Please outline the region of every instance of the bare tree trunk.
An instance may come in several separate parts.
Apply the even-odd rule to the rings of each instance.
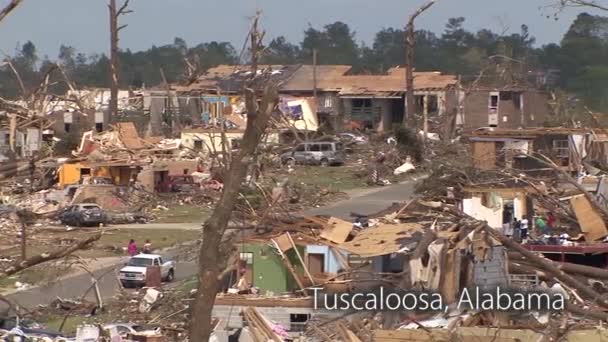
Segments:
[[[24,0],[12,0],[1,10],[0,11],[0,21],[1,21],[23,1]]]
[[[116,0],[110,0],[109,6],[110,28],[110,44],[111,42],[110,50],[111,72],[111,85],[110,89],[111,95],[109,106],[109,121],[112,122],[118,114],[118,100],[119,78],[119,50],[118,46],[119,40],[119,31],[126,27],[127,25],[118,26],[118,20],[121,15],[123,15],[133,12],[127,9],[130,0],[126,0],[121,7],[117,10]]]
[[[245,89],[245,95],[247,111],[247,124],[240,150],[232,159],[225,180],[222,194],[211,216],[203,225],[203,240],[199,255],[199,282],[197,296],[193,305],[189,340],[198,342],[208,341],[212,331],[212,311],[217,293],[219,289],[223,269],[231,254],[232,246],[230,239],[222,241],[239,196],[241,185],[246,176],[248,167],[259,143],[268,125],[271,113],[277,105],[278,95],[276,86],[270,83],[266,86],[262,100],[258,103],[253,85],[253,80],[256,76],[258,54],[261,37],[257,30],[258,15],[255,17],[251,33],[252,55],[252,81],[249,87]]]
[[[110,48],[111,76],[109,114],[109,121],[112,122],[118,113],[118,89],[119,85],[118,76],[119,65],[118,56],[118,18],[117,13],[116,0],[110,0],[109,8],[110,24],[110,40],[111,44]]]
[[[415,43],[415,35],[414,22],[417,17],[432,6],[436,0],[431,0],[422,6],[413,14],[410,17],[406,27],[406,35],[405,39],[406,47],[406,94],[403,124],[407,127],[415,128],[416,124],[415,115],[414,90],[414,77],[413,73],[414,65]]]

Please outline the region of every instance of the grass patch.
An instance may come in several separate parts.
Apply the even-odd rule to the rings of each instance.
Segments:
[[[153,223],[184,223],[201,222],[205,220],[211,213],[211,209],[204,206],[199,206],[191,204],[185,204],[181,205],[168,206],[168,210],[161,210],[156,213],[157,218]]]
[[[322,188],[326,188],[331,191],[344,191],[359,188],[366,187],[365,178],[358,177],[356,174],[359,167],[357,166],[343,165],[345,166],[329,167],[307,166],[297,166],[294,171],[294,172],[289,175],[289,179],[292,184],[296,184],[303,183],[309,186],[316,186]]]
[[[85,257],[102,257],[124,255],[122,248],[126,246],[131,239],[135,240],[139,248],[142,248],[147,238],[150,240],[154,249],[156,250],[195,240],[200,237],[200,232],[196,230],[157,229],[117,229],[106,232],[92,249],[77,252],[76,254]]]

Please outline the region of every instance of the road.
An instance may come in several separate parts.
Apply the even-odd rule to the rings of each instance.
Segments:
[[[386,208],[395,202],[401,202],[406,201],[411,198],[414,192],[415,180],[370,190],[359,196],[354,196],[347,200],[341,201],[325,207],[316,208],[305,212],[306,214],[319,215],[328,215],[352,221],[351,212],[366,215],[374,213]]]
[[[350,199],[333,204],[329,206],[309,210],[304,214],[319,215],[330,215],[350,220],[350,213],[355,212],[363,214],[370,214],[381,210],[396,202],[406,201],[413,195],[414,181],[361,191],[359,191]],[[7,296],[11,300],[25,308],[32,308],[40,304],[48,304],[58,297],[65,298],[79,298],[91,284],[91,276],[86,273],[61,279],[47,286],[17,292]],[[120,228],[179,229],[200,229],[200,222],[194,223],[121,225]],[[118,284],[115,276],[110,272],[99,281],[100,292],[104,298],[111,298],[118,289]],[[196,266],[193,262],[177,263],[176,280],[186,279],[196,273]],[[120,268],[123,264],[118,264],[112,267],[107,266],[93,272],[96,277],[106,273],[110,270]],[[87,299],[94,300],[92,291]],[[0,301],[0,311],[3,305]]]

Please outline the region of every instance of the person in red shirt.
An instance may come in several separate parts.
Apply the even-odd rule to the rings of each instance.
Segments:
[[[549,212],[547,216],[547,224],[550,229],[556,228],[555,227],[555,221],[556,221],[555,217],[552,212]]]

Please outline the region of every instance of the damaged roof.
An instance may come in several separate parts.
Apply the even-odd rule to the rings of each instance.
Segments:
[[[402,96],[405,92],[405,68],[401,67],[391,68],[386,75],[349,75],[353,66],[345,65],[317,65],[316,70],[316,88],[321,91],[338,92],[342,95],[349,96],[361,95],[384,97]],[[251,74],[247,66],[221,65],[210,69],[190,85],[173,87],[178,91],[219,91],[227,93],[240,92],[244,83]],[[271,78],[280,84],[280,91],[287,92],[310,92],[314,87],[314,67],[310,65],[299,65],[261,65],[258,69],[270,71]],[[414,72],[414,87],[416,91],[435,90],[442,90],[456,85],[458,81],[456,75],[445,75],[440,72]]]
[[[185,86],[172,86],[177,92],[210,92],[236,93],[241,92],[245,84],[250,78],[252,74],[248,65],[219,65],[208,70],[193,82]],[[265,72],[270,75],[270,79],[280,84],[291,77],[295,71],[299,68],[299,65],[259,65],[257,73],[260,75]]]
[[[341,249],[358,255],[362,257],[370,257],[384,255],[398,252],[404,248],[413,249],[422,239],[426,228],[418,223],[406,223],[404,224],[383,224],[377,227],[365,229],[361,231],[351,240],[338,245],[337,247]]]

